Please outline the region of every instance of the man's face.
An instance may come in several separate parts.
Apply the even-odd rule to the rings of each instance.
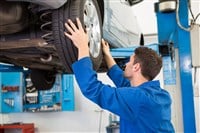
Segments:
[[[134,68],[133,70],[134,62],[134,55],[135,57],[134,53],[131,57],[130,55],[130,59],[129,62],[126,63],[126,66],[124,72],[124,77],[128,78],[129,79],[133,76]]]

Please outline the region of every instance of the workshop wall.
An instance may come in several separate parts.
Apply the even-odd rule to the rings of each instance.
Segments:
[[[196,79],[196,83],[195,83],[193,88],[194,90],[194,96],[195,112],[196,128],[196,132],[199,133],[200,133],[200,68],[197,68],[196,72],[196,76],[195,73],[193,73],[193,84],[194,82],[194,78]],[[200,13],[200,1],[198,0],[191,0],[191,4],[192,10],[194,14],[194,16],[197,16],[198,13]],[[200,17],[199,17],[196,22],[199,26],[200,24]],[[194,72],[194,68],[193,71]]]
[[[194,94],[195,92],[194,96],[195,108],[196,123],[197,127],[196,125],[197,130],[196,128],[197,133],[200,133],[200,68],[198,68],[196,75],[197,73],[196,78],[197,82],[196,80],[197,85],[196,83],[195,87],[195,91]]]
[[[194,95],[195,111],[195,115],[196,125],[196,129],[197,133],[200,133],[200,68],[198,68],[196,72],[196,84],[194,86]],[[200,1],[198,0],[192,0],[192,6],[191,4],[195,17],[199,12],[200,14]],[[200,19],[197,19],[197,22],[200,26]],[[195,76],[193,72],[193,77]]]

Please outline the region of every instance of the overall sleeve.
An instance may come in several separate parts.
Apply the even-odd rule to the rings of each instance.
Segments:
[[[142,99],[141,95],[135,91],[130,95],[130,92],[127,90],[135,90],[133,89],[123,89],[112,87],[108,85],[103,84],[102,82],[97,79],[97,75],[95,71],[92,68],[92,63],[89,57],[85,57],[74,63],[72,66],[74,74],[83,95],[92,101],[100,106],[101,108],[106,109],[128,120],[132,120],[136,118],[138,112],[138,108],[139,104],[138,101],[141,101],[138,99]]]
[[[122,69],[120,69],[118,65],[113,65],[115,66],[112,66],[109,70],[107,74],[109,77],[113,82],[116,86],[117,87],[129,87],[130,85],[130,84],[129,80],[124,77]]]

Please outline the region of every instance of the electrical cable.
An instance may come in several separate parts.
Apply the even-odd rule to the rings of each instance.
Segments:
[[[191,22],[191,26],[187,28],[183,26],[182,25],[180,21],[179,14],[179,7],[180,5],[179,0],[177,0],[176,13],[176,19],[178,26],[182,29],[186,31],[190,31],[193,27],[193,23],[192,25],[193,21]]]
[[[198,13],[194,20],[195,23],[200,15],[200,13]]]
[[[178,26],[182,29],[186,31],[191,31],[194,26],[196,22],[196,21],[200,15],[200,13],[198,13],[196,17],[194,15],[191,8],[191,2],[192,1],[188,0],[188,6],[190,13],[192,17],[191,23],[189,27],[187,28],[183,26],[182,25],[180,21],[179,14],[179,12],[180,0],[177,0],[176,13],[176,19]]]
[[[191,8],[191,0],[188,0],[188,5],[190,13],[194,22],[194,24],[200,15],[200,14],[199,12],[195,18]]]
[[[191,4],[190,0],[188,0],[188,4],[189,10],[193,20],[195,19],[194,15],[191,9]]]

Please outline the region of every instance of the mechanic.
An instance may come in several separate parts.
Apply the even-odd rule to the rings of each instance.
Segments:
[[[108,75],[114,83],[115,83],[116,87],[112,87],[103,83],[97,79],[97,73],[93,69],[92,62],[89,55],[88,37],[87,30],[85,32],[79,19],[77,18],[75,24],[70,20],[64,24],[68,32],[64,33],[68,38],[72,40],[74,44],[78,49],[78,60],[72,66],[73,71],[80,88],[84,96],[100,106],[100,107],[120,116],[120,132],[123,133],[166,133],[164,132],[172,133],[175,131],[171,122],[171,99],[169,93],[165,90],[161,88],[158,80],[152,81],[160,71],[162,64],[162,60],[160,56],[154,51],[146,47],[140,47],[136,48],[134,54],[130,57],[130,61],[126,65],[124,72],[120,68],[116,63],[111,55],[110,50],[108,43],[102,40],[103,51],[108,68],[109,68]]]

